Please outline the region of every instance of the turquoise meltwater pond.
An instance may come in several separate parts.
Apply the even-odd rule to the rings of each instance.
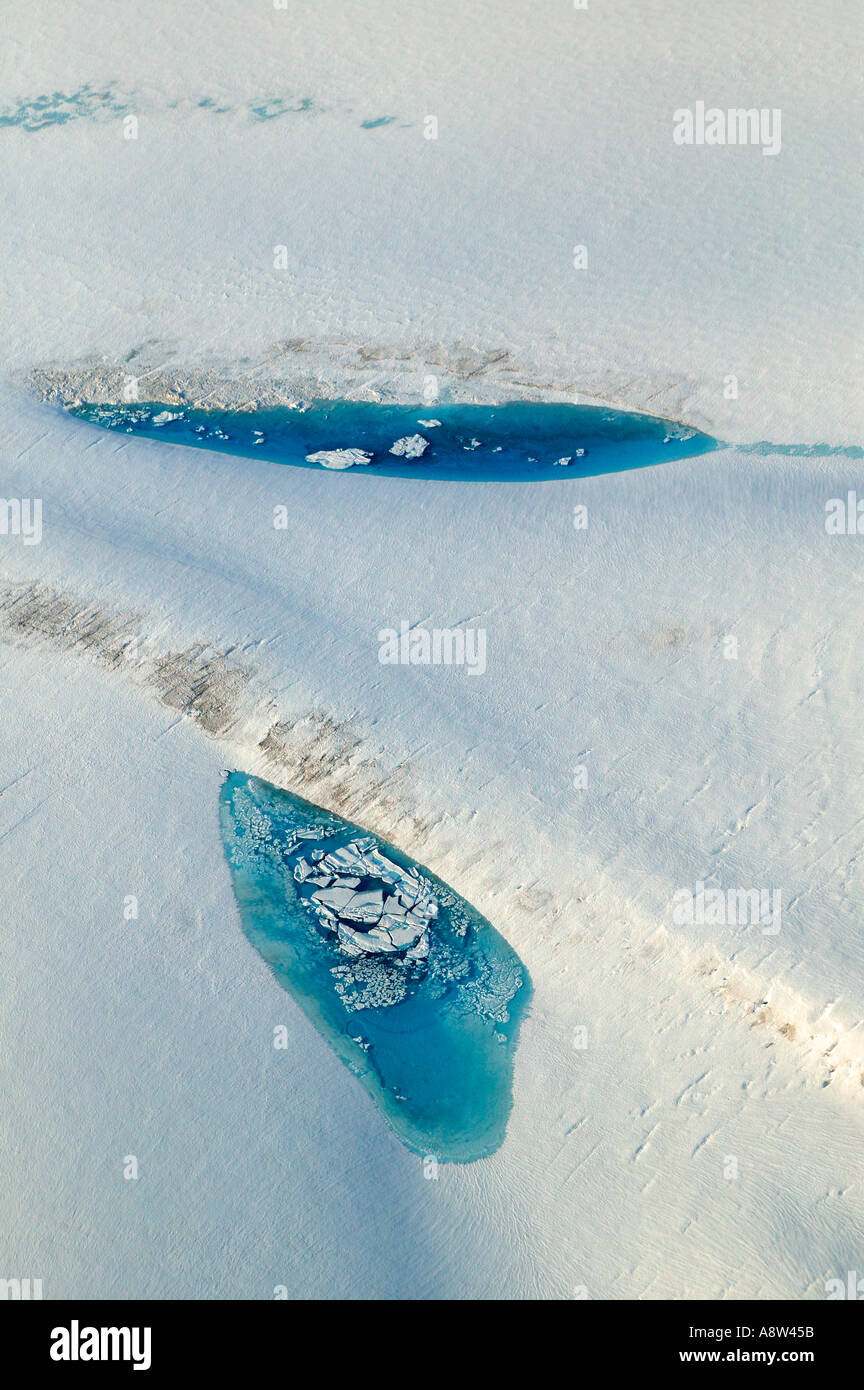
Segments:
[[[441,1161],[467,1162],[493,1154],[503,1140],[512,1102],[513,1056],[531,990],[527,972],[512,948],[474,908],[434,875],[378,837],[258,778],[235,772],[227,777],[221,792],[222,833],[243,929],[287,993],[296,1001],[364,1087],[402,1142],[414,1151]]]
[[[582,405],[514,402],[496,406],[462,405],[401,406],[339,400],[318,400],[287,407],[226,411],[148,403],[76,406],[72,413],[97,425],[163,441],[290,465],[414,478],[477,481],[559,480],[647,466],[696,455],[718,446],[708,435],[653,417]]]

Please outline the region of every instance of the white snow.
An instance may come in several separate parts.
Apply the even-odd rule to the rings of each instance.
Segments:
[[[382,398],[420,401],[431,377],[438,397],[497,401],[508,395],[603,401],[682,420],[726,440],[855,444],[864,433],[860,391],[861,322],[856,298],[860,89],[847,42],[858,21],[854,0],[783,0],[781,24],[774,7],[712,0],[605,0],[582,11],[563,0],[538,15],[525,0],[445,0],[440,23],[416,0],[397,14],[382,0],[293,0],[287,9],[222,0],[216,24],[209,0],[185,0],[181,22],[173,3],[93,0],[31,0],[6,16],[7,51],[0,115],[42,94],[107,91],[137,122],[137,137],[126,139],[122,111],[103,101],[98,112],[34,131],[17,125],[1,129],[5,197],[6,299],[1,318],[7,363],[51,390],[120,392],[128,375],[171,405],[176,384],[202,397],[302,399],[374,388]],[[752,148],[681,147],[673,140],[674,112],[695,102],[783,109],[783,150],[773,159]],[[390,113],[397,121],[375,130],[361,124]],[[585,246],[588,266],[574,269],[575,248]],[[437,119],[437,138],[425,138],[430,114]],[[200,40],[178,63],[189,33]]]
[[[8,492],[44,497],[43,545],[3,539],[3,819],[7,950],[17,969],[0,1017],[5,1123],[20,1137],[0,1215],[4,1259],[11,1269],[50,1265],[53,1292],[243,1293],[266,1298],[271,1285],[410,1296],[567,1296],[581,1283],[595,1296],[820,1295],[822,1280],[847,1267],[864,1228],[858,1187],[864,962],[856,908],[864,859],[856,782],[861,760],[857,538],[824,532],[824,501],[846,493],[848,461],[716,453],[657,469],[543,485],[436,483],[292,469],[119,437],[6,396],[0,416]],[[479,1171],[448,1168],[434,1186],[269,974],[240,932],[218,836],[216,797],[222,767],[251,769],[382,834],[463,892],[515,945],[533,976],[536,999],[517,1054],[515,1106],[505,1147]],[[486,627],[492,659],[485,679],[466,681],[455,668],[379,667],[378,628],[402,617],[452,621],[468,612]],[[675,927],[673,895],[698,881],[783,888],[783,930]],[[367,1216],[382,1181],[400,1195],[400,1229],[389,1234]],[[278,1211],[289,1205],[311,1245],[298,1271]],[[122,1157],[141,1155],[148,1205],[122,1182]],[[293,1037],[290,1076],[271,1047],[272,1027],[285,1022]],[[519,1244],[487,1221],[490,1204],[519,1225]],[[342,1175],[323,1200],[309,1201],[319,1169]],[[291,531],[272,529],[273,508],[290,497]],[[173,1241],[170,1271],[159,1256],[154,1229]],[[574,504],[588,506],[588,529],[572,528]],[[122,918],[128,894],[139,899],[138,920]],[[739,638],[737,661],[722,655],[727,634]],[[738,1156],[739,1178],[723,1179],[727,1156]],[[204,1201],[205,1228],[184,1216]],[[56,1164],[84,1142],[83,1162]],[[88,1230],[86,1266],[76,1233]]]
[[[864,1222],[860,1169],[864,1059],[861,536],[826,533],[825,504],[860,485],[860,459],[722,451],[638,472],[524,483],[452,482],[287,468],[98,430],[28,396],[263,406],[373,390],[381,400],[575,399],[643,409],[740,442],[863,443],[856,246],[856,78],[846,56],[854,5],[755,7],[746,0],[543,7],[509,0],[394,6],[370,0],[293,0],[288,12],[234,0],[185,4],[33,0],[3,17],[10,58],[3,71],[0,140],[6,222],[0,432],[3,498],[42,499],[42,543],[0,533],[0,838],[5,896],[0,942],[0,1274],[44,1278],[46,1297],[271,1297],[277,1284],[302,1297],[555,1298],[814,1297],[861,1262]],[[431,1181],[242,935],[219,835],[217,793],[226,767],[253,771],[378,833],[454,886],[513,943],[536,988],[516,1058],[514,1112],[500,1152]],[[699,101],[783,108],[783,150],[675,146],[673,110]],[[484,627],[490,660],[481,680],[456,667],[381,666],[377,633],[402,622]],[[676,925],[674,894],[697,885],[782,890],[782,928]],[[27,129],[33,99],[56,92],[65,123]]]

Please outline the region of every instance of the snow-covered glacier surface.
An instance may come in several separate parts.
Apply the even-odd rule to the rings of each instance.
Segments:
[[[46,1297],[325,1298],[824,1298],[826,1281],[861,1267],[864,1038],[861,443],[857,75],[848,55],[854,0],[554,3],[496,0],[386,0],[185,1],[28,0],[3,16],[11,59],[0,76],[0,151],[4,196],[0,529],[0,1273],[42,1278]],[[219,820],[231,774],[303,799],[406,870],[412,863],[479,913],[523,964],[533,992],[512,1053],[512,1109],[494,1153],[432,1169],[404,1142],[245,930]],[[578,431],[542,456],[550,476],[494,476],[495,447],[465,419],[462,477],[433,476],[449,411],[506,404],[648,412],[680,431],[647,466],[604,466]],[[673,111],[701,99],[724,106],[783,108],[782,150],[675,145]],[[373,450],[352,430],[302,441],[325,465],[290,468],[269,455],[276,413],[345,408],[394,410]],[[332,872],[332,949],[397,896],[364,884]],[[433,635],[483,638],[483,666],[421,659]],[[131,410],[150,404],[147,429],[104,429],[55,407]],[[382,930],[408,956],[433,930],[426,898],[410,924]],[[240,458],[216,430],[187,448],[187,423],[247,424]],[[693,429],[736,446],[676,452]],[[778,908],[769,921],[737,910],[765,892]],[[300,902],[307,931],[324,924]]]
[[[862,1137],[864,969],[858,905],[862,894],[860,606],[862,560],[855,535],[826,531],[826,503],[855,488],[857,459],[713,451],[665,466],[537,483],[440,481],[297,468],[117,435],[3,389],[0,440],[9,494],[43,499],[43,540],[5,537],[0,597],[3,839],[5,953],[16,966],[0,977],[0,1080],[4,1094],[0,1242],[7,1268],[34,1269],[54,1294],[271,1297],[277,1283],[299,1296],[454,1297],[640,1297],[823,1296],[825,1280],[856,1266],[864,1215],[856,1183]],[[483,914],[523,961],[533,992],[513,1058],[512,1112],[497,1152],[470,1164],[442,1164],[434,1182],[245,935],[220,834],[219,802],[228,767],[297,795],[411,858]],[[484,628],[487,668],[380,661],[380,631]],[[780,890],[781,924],[676,919],[676,894],[701,883],[720,890]],[[123,1158],[138,1156],[141,1182],[123,1182]]]
[[[222,798],[222,829],[244,930],[283,986],[291,993],[380,1107],[403,1142],[435,1163],[447,1160],[469,1161],[490,1155],[501,1145],[512,1102],[512,1055],[529,994],[527,974],[512,949],[484,919],[448,887],[377,838],[257,778],[235,774],[226,781]]]
[[[645,0],[544,6],[541,20],[527,0],[447,0],[435,24],[422,0],[395,7],[391,0],[293,0],[285,8],[236,0],[186,0],[182,28],[171,0],[152,3],[32,0],[7,15],[11,63],[0,89],[0,149],[7,195],[5,354],[8,367],[55,399],[119,400],[137,388],[141,399],[232,405],[327,397],[420,401],[428,389],[465,403],[525,399],[600,402],[683,421],[724,441],[861,444],[864,416],[857,387],[861,316],[851,287],[857,280],[858,85],[848,46],[859,19],[855,0],[779,0],[756,9],[746,0]],[[757,148],[682,147],[673,140],[674,112],[701,97],[710,105],[783,109],[783,149],[770,159]],[[178,63],[188,32],[200,40]]]

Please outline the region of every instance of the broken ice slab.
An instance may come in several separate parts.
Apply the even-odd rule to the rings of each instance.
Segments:
[[[401,438],[394,443],[389,450],[390,454],[411,459],[420,458],[429,446],[429,441],[419,434],[415,434]]]
[[[258,778],[234,772],[225,781],[221,796],[222,833],[243,930],[282,985],[350,1068],[406,1147],[442,1160],[465,1162],[491,1155],[502,1143],[512,1102],[512,1070],[519,1029],[531,991],[527,973],[512,948],[476,910],[437,877],[376,836]],[[315,878],[328,876],[328,887],[316,887]]]
[[[335,470],[342,470],[357,466],[369,465],[373,456],[364,450],[356,448],[341,448],[332,450],[324,450],[306,455],[306,462],[319,464],[324,467]]]

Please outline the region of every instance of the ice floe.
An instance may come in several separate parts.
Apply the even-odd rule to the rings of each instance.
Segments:
[[[353,448],[325,450],[306,455],[307,462],[317,463],[326,468],[341,470],[370,463],[372,459],[372,454],[361,449]]]
[[[394,455],[412,459],[421,457],[429,446],[429,441],[419,434],[401,438],[392,445],[389,452]]]
[[[438,901],[425,881],[412,870],[403,870],[380,851],[372,837],[360,837],[335,850],[312,849],[299,857],[294,867],[294,879],[299,884],[313,887],[312,895],[303,897],[304,905],[314,913],[325,932],[335,934],[340,949],[349,957],[399,954],[411,960],[425,959],[429,952],[428,928],[438,914]]]

